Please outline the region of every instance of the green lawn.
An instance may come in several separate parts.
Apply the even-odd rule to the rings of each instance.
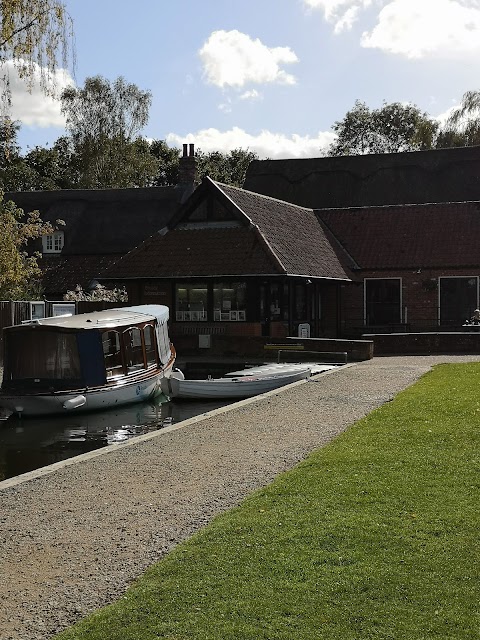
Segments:
[[[340,640],[381,639],[412,640],[480,639],[479,487],[480,363],[440,365],[392,401],[374,412],[265,489],[255,493],[235,509],[215,519],[212,524],[173,551],[135,583],[120,601],[102,610],[62,634],[58,639],[119,640],[259,639]]]

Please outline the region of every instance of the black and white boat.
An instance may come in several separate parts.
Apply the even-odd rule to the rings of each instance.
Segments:
[[[175,351],[169,340],[167,323],[169,316],[168,308],[161,305],[140,305],[69,316],[46,318],[4,328],[4,373],[0,396],[0,407],[17,414],[27,416],[45,415],[73,411],[98,410],[146,400],[161,393],[161,380],[170,375],[175,361]]]

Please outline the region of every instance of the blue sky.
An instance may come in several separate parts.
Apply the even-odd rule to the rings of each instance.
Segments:
[[[60,86],[69,81],[81,86],[86,77],[100,75],[112,81],[119,76],[152,93],[149,125],[143,130],[146,138],[165,139],[171,146],[191,142],[204,151],[249,148],[263,157],[315,157],[332,141],[331,125],[344,116],[358,98],[372,108],[381,106],[383,101],[413,103],[434,117],[440,117],[457,104],[465,91],[480,88],[480,0],[135,0],[65,0],[74,24],[77,63],[73,77],[58,74]],[[46,98],[36,89],[29,96],[14,79],[13,114],[22,124],[19,141],[24,149],[51,144],[65,132],[58,102]]]

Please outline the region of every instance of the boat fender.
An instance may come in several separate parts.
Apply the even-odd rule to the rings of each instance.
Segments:
[[[82,407],[86,404],[86,397],[83,395],[79,395],[65,401],[63,404],[63,408],[66,410],[70,410]]]

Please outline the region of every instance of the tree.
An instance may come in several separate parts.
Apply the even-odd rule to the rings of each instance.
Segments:
[[[258,159],[258,154],[252,151],[240,149],[234,149],[227,154],[217,151],[203,153],[200,149],[197,153],[197,172],[200,179],[208,175],[213,180],[234,186],[242,187],[244,183],[246,172],[249,165],[253,160]]]
[[[150,144],[150,153],[157,160],[158,164],[157,174],[154,179],[152,186],[165,186],[176,185],[178,182],[179,162],[180,150],[175,147],[169,147],[164,140],[153,140]]]
[[[463,95],[460,106],[453,110],[444,127],[440,132],[437,143],[437,147],[458,147],[480,145],[480,91],[468,91]]]
[[[73,24],[63,2],[59,0],[2,0],[0,4],[0,66],[3,72],[0,82],[3,86],[2,97],[3,114],[8,111],[11,101],[11,94],[9,83],[8,62],[12,64],[21,78],[25,80],[30,89],[35,80],[39,80],[41,86],[45,93],[52,93],[54,89],[54,75],[59,63],[66,69],[70,58],[74,58],[74,54],[70,47],[73,37]]]
[[[0,192],[0,300],[36,299],[39,295],[41,271],[37,261],[39,254],[28,254],[26,249],[28,243],[46,234],[53,233],[54,227],[50,224],[42,221],[38,211],[26,214],[11,201],[5,202]]]
[[[328,151],[330,156],[351,155],[358,155],[372,153],[389,153],[428,149],[434,147],[438,124],[425,113],[421,112],[415,105],[403,105],[399,103],[384,104],[380,109],[369,109],[366,104],[357,100],[352,110],[348,111],[344,118],[333,125],[333,129],[338,138],[333,142]]]
[[[0,190],[4,191],[12,191],[23,190],[25,185],[30,183],[32,178],[31,173],[20,153],[20,149],[17,140],[17,134],[20,128],[18,122],[12,122],[8,117],[0,118]]]
[[[150,91],[142,91],[134,84],[128,84],[121,76],[112,83],[99,76],[86,79],[84,88],[67,87],[61,95],[62,111],[66,118],[66,127],[72,143],[78,171],[79,188],[111,188],[135,186],[144,186],[152,183],[157,172],[158,164],[145,141],[140,138],[140,132],[148,121],[151,96]]]

